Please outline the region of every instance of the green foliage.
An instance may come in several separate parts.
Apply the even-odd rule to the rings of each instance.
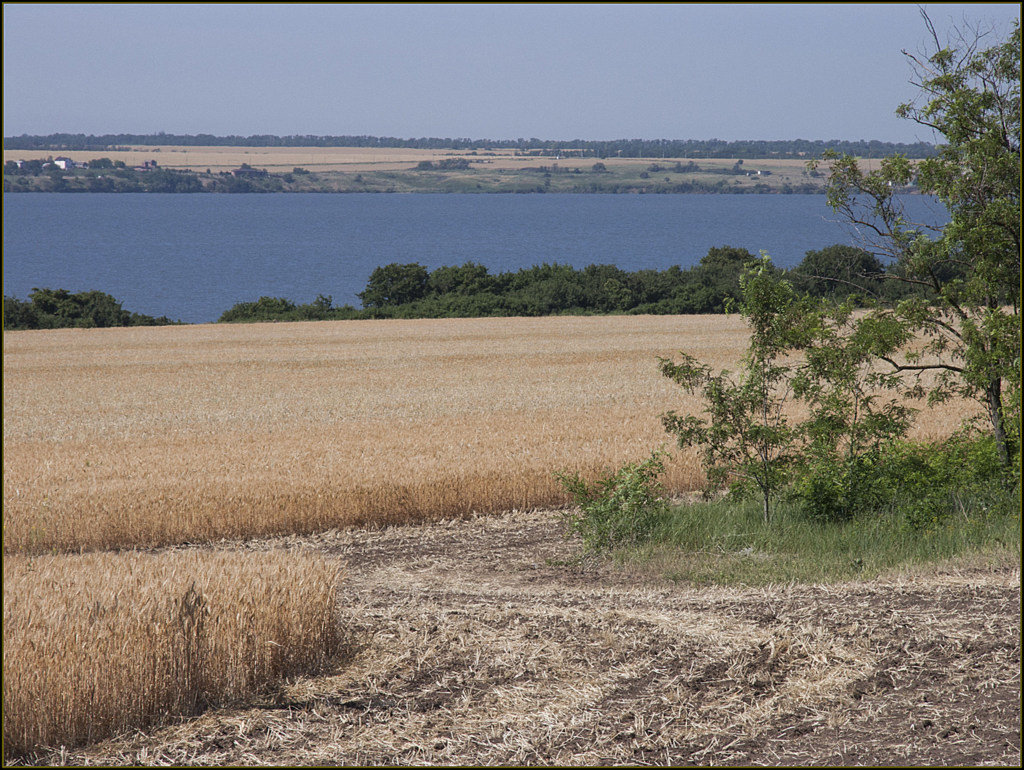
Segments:
[[[66,171],[52,165],[51,161],[38,159],[24,162],[20,169],[14,162],[5,163],[5,177],[12,176],[26,183],[10,189],[14,190],[31,190],[55,192],[131,192],[194,193],[206,190],[198,175],[190,171],[160,168],[155,166],[141,170],[128,169],[123,161],[113,161],[109,158],[103,157],[89,161],[88,168],[79,167]],[[34,177],[29,185],[27,177]]]
[[[839,463],[811,462],[805,465],[793,490],[792,499],[798,503],[802,512],[812,518],[833,521],[885,515],[914,530],[942,527],[953,517],[965,518],[982,515],[1011,515],[1020,509],[1013,500],[1019,500],[1020,484],[1000,463],[998,449],[993,437],[963,432],[942,443],[893,442],[868,452],[846,458]]]
[[[902,104],[897,113],[944,136],[936,155],[915,165],[902,155],[887,156],[876,170],[865,172],[853,156],[831,153],[824,156],[829,165],[828,200],[833,209],[864,232],[876,234],[869,246],[895,261],[890,276],[914,287],[916,295],[903,300],[889,318],[926,341],[917,350],[879,349],[876,353],[895,370],[914,378],[929,370],[939,377],[926,391],[933,402],[953,395],[976,399],[987,411],[1003,465],[1019,464],[1020,374],[1021,177],[1020,27],[1017,21],[1008,40],[982,50],[980,34],[962,35],[950,47],[940,44],[929,19],[924,14],[935,48],[926,59],[907,54],[925,104]],[[915,182],[920,191],[939,197],[950,213],[950,222],[938,232],[908,220],[896,194]],[[908,392],[926,392],[915,379],[908,379]]]
[[[81,328],[158,325],[176,324],[167,317],[154,317],[123,310],[120,303],[108,294],[97,291],[73,293],[63,289],[54,290],[34,288],[30,293],[28,302],[4,296],[4,328],[9,330],[28,329],[50,329],[74,327]]]
[[[440,267],[431,272],[427,281],[427,293],[433,296],[440,296],[452,294],[463,296],[470,296],[490,291],[494,285],[494,281],[488,273],[486,266],[467,261],[462,267]]]
[[[428,269],[417,263],[405,264],[392,263],[385,266],[376,268],[371,274],[366,289],[357,295],[361,300],[365,308],[379,308],[410,303],[423,298],[426,293],[429,274]]]
[[[886,289],[884,280],[885,268],[876,256],[863,249],[845,245],[834,245],[821,250],[807,252],[803,260],[790,274],[797,290],[816,296],[833,298],[841,301],[853,295],[883,297]]]
[[[959,499],[964,507],[931,526],[918,528],[908,525],[905,514],[892,504],[839,521],[808,517],[798,504],[781,502],[770,527],[764,524],[755,500],[738,503],[726,499],[671,507],[646,544],[620,554],[671,579],[699,584],[740,585],[777,585],[795,582],[819,583],[839,580],[866,579],[911,565],[967,556],[977,563],[982,552],[986,561],[1015,563],[1020,559],[1020,521],[1016,499],[1011,491],[996,487],[977,499],[966,494]]]
[[[902,513],[908,524],[916,528],[933,527],[955,516],[966,517],[972,514],[1019,514],[1020,480],[1003,466],[996,440],[990,435],[975,435],[966,431],[941,444],[899,444],[891,457],[886,457],[886,473],[895,489],[895,505]]]
[[[359,317],[359,311],[348,305],[338,308],[332,307],[332,300],[330,296],[319,295],[311,304],[296,304],[282,298],[261,297],[257,301],[238,303],[220,316],[218,323],[331,320],[345,320]]]
[[[439,161],[422,161],[417,164],[416,170],[438,170],[442,171],[457,170],[465,170],[469,168],[470,164],[468,160],[464,158],[446,158]]]
[[[141,174],[139,180],[145,192],[174,193],[186,193],[199,192],[203,190],[203,186],[196,174],[188,172],[158,168]]]
[[[841,305],[820,304],[806,319],[805,334],[798,347],[803,352],[803,361],[792,378],[793,394],[807,405],[809,416],[800,427],[805,452],[798,489],[809,513],[818,517],[834,519],[849,518],[857,510],[877,501],[878,488],[874,483],[872,473],[884,448],[907,434],[914,411],[896,397],[882,398],[899,386],[899,377],[876,371],[875,349],[892,345],[891,334],[903,334],[903,328],[884,323],[884,319],[876,316],[856,317],[853,313],[853,300]]]
[[[39,328],[37,316],[33,309],[31,302],[20,300],[13,297],[3,296],[3,326],[5,330],[11,330]]]
[[[813,519],[832,521],[849,521],[857,514],[875,509],[888,499],[886,495],[888,491],[882,480],[880,470],[881,456],[876,451],[843,457],[811,457],[800,468],[790,494],[791,498],[799,502],[803,513]]]
[[[739,310],[751,329],[750,344],[737,377],[726,371],[716,374],[684,352],[679,363],[659,358],[661,372],[692,394],[700,393],[705,403],[706,418],[669,412],[662,417],[666,430],[676,438],[680,447],[700,446],[710,485],[717,488],[731,482],[755,488],[761,499],[764,522],[770,522],[773,503],[790,478],[790,472],[798,460],[798,430],[788,422],[787,406],[792,396],[792,366],[784,360],[787,354],[805,343],[814,315],[806,299],[798,297],[789,281],[780,280],[769,258],[763,254],[760,262],[751,263],[740,276],[742,299]]]
[[[570,533],[579,535],[586,551],[598,552],[621,546],[638,544],[648,538],[664,515],[667,507],[657,480],[664,471],[664,452],[656,451],[647,459],[623,467],[607,474],[593,483],[589,483],[578,475],[555,474],[565,489],[572,497],[577,508],[567,511],[564,517]]]
[[[725,246],[712,248],[699,264],[685,271],[678,265],[662,270],[626,271],[614,265],[590,265],[580,270],[567,265],[544,263],[513,272],[490,274],[485,266],[470,261],[460,266],[443,266],[431,271],[419,264],[393,264],[375,269],[362,293],[363,311],[340,307],[322,316],[326,318],[420,318],[622,313],[655,314],[722,313],[741,296],[740,273],[743,264],[754,259],[748,250]],[[294,320],[293,306],[281,305],[279,315],[269,316],[270,306],[260,306],[260,316],[251,314],[258,308],[250,301],[232,307],[221,320]],[[774,274],[781,277],[785,271],[773,269]]]
[[[227,323],[241,320],[252,321],[263,321],[276,320],[293,313],[295,309],[295,304],[286,299],[263,296],[254,302],[239,303],[223,314],[218,320]]]

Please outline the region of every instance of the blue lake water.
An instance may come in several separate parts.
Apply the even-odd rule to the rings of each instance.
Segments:
[[[614,264],[626,270],[691,267],[713,247],[727,245],[768,252],[779,267],[795,267],[808,251],[838,243],[857,244],[854,232],[837,222],[823,195],[522,195],[254,194],[217,195],[131,194],[7,194],[3,196],[3,294],[25,299],[33,287],[107,291],[127,310],[197,323],[212,322],[235,303],[266,296],[283,297],[298,303],[311,302],[318,294],[331,295],[335,305],[360,305],[357,297],[375,266],[417,262],[431,269],[473,261],[487,266],[493,274],[551,261],[580,268],[590,264]],[[945,211],[930,198],[908,197],[908,212],[926,221],[944,223]]]

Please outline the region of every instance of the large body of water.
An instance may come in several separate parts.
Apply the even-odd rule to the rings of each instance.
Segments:
[[[304,304],[320,294],[333,296],[334,304],[360,305],[357,297],[375,266],[417,262],[431,269],[473,261],[487,266],[493,274],[551,261],[581,268],[591,264],[613,264],[628,270],[694,266],[711,247],[730,246],[768,252],[779,267],[795,267],[808,251],[838,243],[857,244],[854,232],[837,222],[823,195],[535,195],[242,194],[230,195],[116,194],[4,194],[3,294],[25,300],[33,287],[107,291],[127,310],[197,323],[211,322],[236,303],[273,295]],[[910,214],[932,222],[945,222],[945,211],[931,199],[912,195],[907,201]]]

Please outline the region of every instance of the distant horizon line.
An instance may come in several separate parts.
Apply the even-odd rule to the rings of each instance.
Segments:
[[[531,137],[503,138],[476,138],[461,136],[397,136],[370,134],[325,134],[303,133],[276,134],[268,133],[238,134],[214,134],[207,132],[188,133],[150,132],[109,132],[100,134],[79,132],[57,131],[46,134],[26,132],[4,136],[3,141],[33,139],[74,138],[78,139],[141,138],[183,139],[210,138],[218,140],[239,139],[251,140],[266,139],[298,139],[326,141],[340,139],[348,139],[411,142],[433,142],[444,141],[479,144],[487,143],[500,144],[573,143],[594,144],[630,142],[659,143],[737,144],[755,143],[766,144],[801,142],[813,144],[832,143],[901,145],[910,146],[925,145],[934,146],[933,142],[919,140],[911,142],[874,139],[842,139],[838,138],[820,139],[808,139],[801,137],[782,139],[747,138],[731,140],[718,138],[619,137],[599,139],[585,139],[577,137],[565,139]]]
[[[530,154],[567,153],[582,157],[655,158],[799,158],[822,155],[829,151],[866,158],[880,158],[895,154],[917,159],[935,156],[940,151],[935,144],[921,141],[911,143],[874,140],[810,140],[804,139],[774,140],[670,139],[558,140],[533,138],[501,139],[478,139],[443,137],[402,138],[368,135],[262,134],[221,136],[210,134],[170,134],[160,132],[153,134],[79,134],[61,133],[4,137],[4,150],[26,152],[99,152],[124,150],[133,147],[207,147],[408,149],[471,153],[500,151]]]

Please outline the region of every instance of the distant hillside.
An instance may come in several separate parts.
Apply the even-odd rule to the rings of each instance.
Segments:
[[[736,141],[712,140],[624,139],[600,141],[578,139],[561,141],[536,139],[494,140],[459,138],[418,138],[402,139],[393,137],[292,135],[288,136],[257,135],[249,136],[177,135],[161,133],[155,134],[117,134],[95,135],[77,134],[25,135],[4,138],[4,148],[9,150],[63,151],[76,150],[103,151],[129,146],[237,146],[260,147],[371,147],[472,150],[477,149],[513,149],[523,151],[554,150],[583,157],[702,158],[736,158],[753,159],[814,157],[829,149],[859,157],[876,158],[898,153],[914,158],[930,157],[936,153],[934,145],[923,142],[911,144],[871,141],[809,140],[800,139],[771,141],[753,140]]]

